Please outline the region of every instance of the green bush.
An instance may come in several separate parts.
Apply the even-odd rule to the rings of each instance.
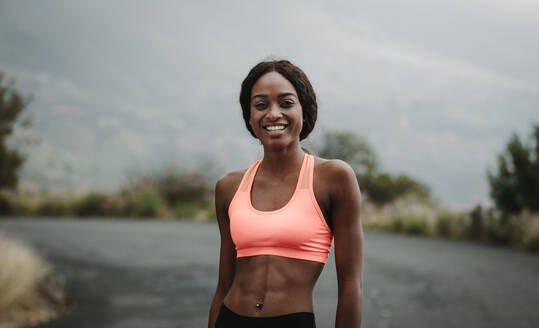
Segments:
[[[201,202],[190,201],[192,202],[181,202],[176,204],[174,208],[174,217],[182,219],[191,219],[195,218],[197,214],[202,210],[200,209],[204,209],[205,205],[200,203]]]
[[[446,211],[439,213],[436,219],[434,225],[434,234],[441,237],[450,238],[461,239],[465,239],[469,233],[469,228],[466,222],[465,216]]]
[[[399,233],[404,233],[420,235],[421,234],[428,234],[428,226],[427,222],[424,218],[420,217],[404,217],[397,216],[386,222],[376,225],[376,228],[392,231]]]
[[[466,219],[465,215],[457,215],[455,219],[453,227],[453,236],[451,237],[458,239],[466,239],[467,235],[467,226]]]
[[[437,218],[435,222],[434,230],[436,235],[439,236],[448,238],[453,236],[453,220],[454,220],[453,216],[447,213],[441,213]]]
[[[485,237],[487,241],[496,244],[508,244],[512,241],[514,230],[514,226],[509,220],[505,220],[495,217],[489,216],[486,221],[485,228]]]
[[[534,253],[539,253],[539,234],[537,234],[529,238],[524,242],[524,246],[527,251]]]
[[[382,222],[378,222],[374,223],[367,228],[370,228],[378,230],[386,230],[384,231],[392,230],[391,223],[391,221],[386,221]]]
[[[428,186],[417,180],[406,175],[402,175],[395,176],[388,173],[381,173],[369,172],[364,174],[358,174],[357,177],[358,182],[361,187],[366,193],[370,201],[377,205],[382,205],[390,203],[401,197],[412,194],[416,195],[418,199],[422,199],[426,200],[430,199],[430,192]]]
[[[216,215],[215,201],[213,200],[211,200],[208,204],[207,209],[208,207],[208,218],[211,219],[215,219],[217,218]]]
[[[57,197],[49,197],[41,200],[38,204],[35,209],[33,214],[40,216],[67,216],[73,214],[72,204],[67,200],[63,198]]]
[[[156,180],[156,186],[160,193],[162,195],[169,205],[174,205],[181,202],[200,201],[208,201],[210,196],[210,187],[205,177],[200,173],[193,172],[195,173],[188,173],[174,174],[172,173],[163,175]]]
[[[418,235],[422,235],[426,234],[428,229],[428,225],[425,219],[420,217],[410,217],[404,220],[403,221],[403,226],[402,228],[405,233]]]
[[[74,211],[76,215],[83,216],[99,216],[104,214],[103,204],[105,200],[105,195],[98,192],[91,192],[82,196],[75,202],[74,207]]]
[[[152,217],[157,216],[161,211],[160,207],[165,205],[164,201],[158,190],[154,186],[150,185],[146,185],[141,187],[136,190],[132,191],[128,199],[127,212],[126,214],[131,215],[137,217]]]
[[[126,216],[130,214],[128,214],[127,201],[121,195],[116,194],[110,195],[105,197],[101,205],[101,208],[103,212],[103,215],[110,216]]]
[[[0,195],[0,215],[6,215],[13,214],[13,207],[10,200],[6,197],[1,194]]]
[[[396,218],[392,218],[387,225],[386,228],[389,228],[389,230],[397,232],[402,232],[404,224],[403,223],[403,219],[399,217],[394,217]]]

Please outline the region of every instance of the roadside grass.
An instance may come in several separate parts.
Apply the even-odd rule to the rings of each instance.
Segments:
[[[116,192],[107,194],[95,190],[81,195],[61,196],[22,196],[14,194],[4,195],[0,194],[0,208],[4,215],[27,216],[80,217],[105,217],[172,220],[189,219],[204,221],[216,219],[215,207],[213,193],[210,189],[200,187],[201,176],[189,177],[187,187],[181,187],[181,177],[167,177],[163,186],[151,179],[140,179]],[[382,206],[375,205],[364,199],[362,203],[362,223],[365,228],[417,235],[422,235],[461,240],[471,240],[499,245],[504,245],[539,254],[539,213],[532,213],[525,211],[519,215],[507,217],[492,209],[485,210],[478,206],[471,211],[456,211],[442,206],[435,202],[411,194]]]
[[[516,247],[539,255],[539,213],[535,213],[535,214],[525,211],[519,215],[511,217],[509,221],[512,227],[509,237],[509,242]]]
[[[437,217],[434,224],[432,233],[437,236],[446,238],[457,239],[465,239],[467,232],[467,227],[466,218],[464,214],[460,213],[455,213],[448,210],[441,210]]]
[[[15,327],[32,327],[55,318],[69,310],[69,305],[64,292],[64,282],[62,278],[54,274],[52,268],[31,248],[19,241],[0,232],[0,325]]]
[[[50,217],[113,217],[117,218],[160,219],[172,220],[177,219],[185,219],[208,220],[215,219],[215,209],[212,190],[205,184],[203,178],[199,176],[185,175],[187,176],[166,176],[161,181],[149,178],[142,178],[132,181],[116,192],[108,193],[97,191],[90,191],[77,195],[38,195],[20,194],[16,192],[0,192],[0,215]]]
[[[525,211],[519,215],[507,217],[493,210],[483,210],[479,207],[469,212],[458,212],[442,207],[435,203],[412,197],[403,198],[384,206],[376,206],[365,200],[362,204],[362,210],[361,214],[363,225],[366,229],[370,229],[417,235],[433,236],[451,239],[476,241],[498,245],[504,245],[533,253],[539,254],[539,214],[535,214]]]

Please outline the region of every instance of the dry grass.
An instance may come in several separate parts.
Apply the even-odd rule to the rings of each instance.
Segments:
[[[513,234],[513,243],[519,248],[524,249],[530,252],[535,253],[539,253],[539,213],[531,213],[525,210],[523,213],[517,216],[512,216],[511,221],[516,228]]]
[[[393,202],[381,207],[372,204],[366,201],[362,203],[362,220],[365,227],[369,228],[400,231],[400,224],[404,228],[408,221],[418,222],[422,221],[425,227],[424,234],[432,234],[437,220],[441,213],[446,213],[449,211],[443,208],[438,205],[418,198],[411,195],[408,197],[402,197]]]
[[[458,212],[442,207],[435,203],[422,200],[412,196],[399,199],[392,203],[382,206],[376,206],[366,201],[362,202],[362,222],[365,228],[378,229],[403,233],[422,235],[437,236],[454,239],[468,239],[508,246],[534,253],[539,253],[539,213],[532,213],[525,211],[518,215],[514,215],[504,222],[496,212],[483,210],[481,214],[481,221],[477,232],[472,225],[471,212]]]
[[[19,241],[0,233],[0,326],[13,327],[31,327],[56,317],[67,310],[67,304],[64,292],[64,281],[52,272],[52,268],[31,248]]]

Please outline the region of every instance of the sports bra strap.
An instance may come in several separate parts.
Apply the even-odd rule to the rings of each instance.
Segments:
[[[298,189],[308,189],[312,187],[313,174],[314,158],[312,155],[306,153],[305,155],[304,162],[302,162],[302,166],[303,170],[302,176],[299,177],[300,181]],[[240,184],[239,192],[248,192],[251,182],[254,178],[253,173],[257,171],[256,169],[262,160],[260,158],[250,166],[245,173]]]
[[[243,177],[241,183],[239,191],[242,192],[246,192],[248,189],[251,178],[252,173],[254,172],[254,168],[255,168],[259,160],[257,160],[248,168]]]
[[[299,189],[307,189],[311,188],[311,183],[313,176],[313,169],[314,157],[308,154],[306,154],[306,166],[303,172],[303,176],[299,178],[302,180],[300,185],[299,183]]]

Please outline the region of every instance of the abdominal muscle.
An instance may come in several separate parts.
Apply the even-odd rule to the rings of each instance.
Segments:
[[[313,312],[312,295],[314,286],[324,266],[323,263],[270,255],[259,255],[255,256],[245,257],[236,259],[236,270],[232,284],[223,302],[228,308],[240,315],[255,317],[263,317],[274,316],[298,312]],[[262,309],[257,309],[256,305],[260,298],[264,299]]]

